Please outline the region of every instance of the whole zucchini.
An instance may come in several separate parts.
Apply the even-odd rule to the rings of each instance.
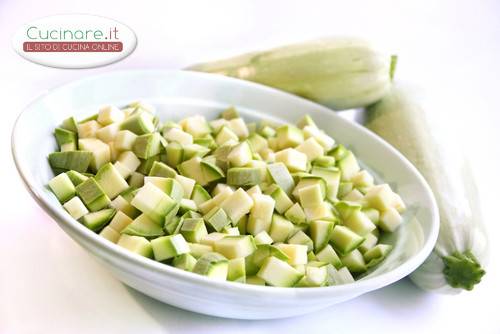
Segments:
[[[215,73],[259,83],[289,92],[317,102],[336,110],[364,107],[377,101],[387,93],[390,87],[392,72],[394,67],[395,57],[388,56],[380,53],[365,41],[353,38],[329,38],[276,48],[268,51],[249,53],[229,59],[195,65],[187,69],[198,71]]]
[[[411,94],[395,85],[386,97],[374,105],[368,108],[366,126],[395,146],[402,153],[415,165],[427,180],[433,191],[440,211],[440,232],[435,248],[423,264],[410,276],[413,282],[423,289],[447,293],[457,293],[463,290],[471,290],[481,279],[485,272],[483,268],[487,259],[488,248],[487,237],[481,217],[478,197],[468,165],[463,157],[451,154],[450,147],[444,148],[432,138],[432,129],[424,111],[410,98]]]

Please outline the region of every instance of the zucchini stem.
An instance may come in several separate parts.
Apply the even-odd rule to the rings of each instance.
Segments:
[[[451,255],[443,257],[445,267],[443,271],[446,280],[453,288],[461,288],[469,291],[473,289],[473,287],[481,281],[481,279],[485,274],[485,272],[477,260],[469,250],[462,253],[456,252]]]

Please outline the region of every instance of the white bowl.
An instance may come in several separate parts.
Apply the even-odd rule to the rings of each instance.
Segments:
[[[12,149],[17,168],[28,189],[38,204],[52,216],[62,229],[83,247],[93,254],[122,282],[158,300],[191,311],[222,317],[246,319],[280,318],[308,313],[350,299],[400,280],[418,267],[430,253],[436,241],[439,226],[437,206],[430,188],[415,168],[389,144],[361,126],[346,120],[327,108],[289,94],[263,86],[220,76],[183,71],[127,71],[106,74],[74,82],[53,90],[30,104],[19,117],[12,134]],[[338,286],[315,288],[276,288],[215,281],[203,276],[191,273],[133,254],[100,237],[72,218],[62,207],[46,186],[52,175],[46,156],[57,147],[51,132],[64,119],[72,115],[82,117],[94,114],[99,105],[110,104],[122,105],[133,100],[144,100],[155,105],[161,119],[176,119],[200,112],[210,118],[229,105],[235,105],[247,120],[264,118],[279,121],[295,122],[301,115],[310,114],[319,126],[341,143],[346,144],[376,176],[393,185],[408,205],[404,225],[386,241],[394,244],[394,249],[385,261],[374,270],[355,283]]]

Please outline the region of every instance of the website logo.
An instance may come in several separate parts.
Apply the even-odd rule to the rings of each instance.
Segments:
[[[112,19],[92,15],[74,14],[58,15],[47,17],[30,22],[22,26],[13,37],[13,47],[21,56],[32,62],[47,66],[65,68],[88,68],[106,65],[120,60],[132,53],[136,46],[137,40],[133,31],[125,25]]]

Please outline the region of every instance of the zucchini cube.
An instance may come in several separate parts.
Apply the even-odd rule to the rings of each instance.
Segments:
[[[118,171],[110,162],[101,167],[95,176],[95,181],[99,184],[106,195],[111,199],[113,199],[129,187],[128,183],[126,181]]]
[[[270,256],[265,260],[260,269],[257,273],[257,276],[265,281],[269,285],[280,287],[291,287],[295,285],[304,275],[291,266],[286,262],[279,259],[273,256]]]
[[[146,238],[137,236],[130,236],[123,233],[117,243],[120,246],[130,251],[148,258],[153,258],[153,252],[151,244]]]
[[[214,250],[224,256],[228,259],[243,258],[251,254],[255,251],[256,247],[253,237],[249,235],[245,235],[243,236],[227,236],[219,240],[214,243]]]
[[[162,236],[165,234],[162,226],[153,221],[149,216],[145,214],[141,214],[136,218],[121,231],[121,233],[131,235],[146,237],[150,238],[155,237]]]
[[[74,197],[76,191],[75,187],[72,182],[68,175],[63,173],[56,176],[50,180],[48,184],[53,193],[54,193],[60,202],[63,203]]]
[[[199,258],[196,264],[193,269],[193,272],[196,273],[207,276],[213,279],[218,280],[224,281],[227,279],[228,269],[228,260],[223,256],[217,253],[206,253]]]
[[[88,179],[76,186],[76,193],[81,199],[87,208],[92,212],[100,210],[104,208],[110,204],[110,200],[108,196],[104,192],[100,185],[96,181],[93,177],[89,177]]]
[[[134,197],[131,202],[132,205],[141,211],[146,214],[154,221],[158,224],[162,223],[165,217],[176,205],[176,201],[171,198],[151,183],[147,183],[141,188]]]
[[[180,231],[180,232],[187,241],[193,243],[199,243],[203,237],[204,237],[208,234],[203,218],[187,218],[182,221],[182,225]]]
[[[168,260],[169,259],[182,254],[189,253],[190,249],[189,246],[184,238],[181,234],[176,234],[174,235],[164,236],[152,240],[151,243],[155,260],[160,261]]]
[[[85,206],[79,197],[75,196],[70,200],[63,204],[63,206],[68,213],[75,219],[77,220],[89,213],[88,209]]]

